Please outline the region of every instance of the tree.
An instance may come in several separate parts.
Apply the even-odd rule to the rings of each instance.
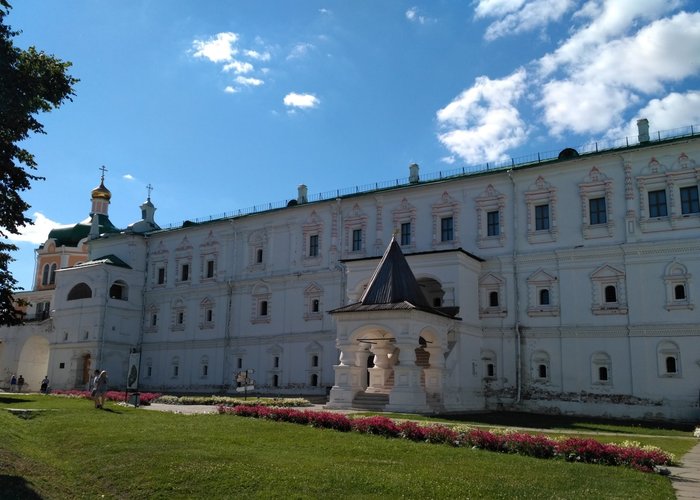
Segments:
[[[33,47],[23,50],[13,45],[13,38],[20,33],[12,30],[10,26],[5,24],[5,17],[12,8],[6,0],[0,0],[0,237],[7,239],[10,234],[18,235],[22,227],[33,223],[24,213],[31,207],[22,199],[21,193],[30,189],[30,182],[44,179],[32,173],[38,168],[33,155],[20,144],[32,134],[45,134],[43,126],[35,117],[38,113],[50,111],[59,107],[74,95],[73,86],[79,81],[66,73],[71,64],[39,51]],[[11,325],[21,323],[21,318],[15,307],[13,295],[18,289],[16,280],[9,271],[9,263],[13,261],[11,252],[17,250],[17,246],[0,240],[0,325]]]

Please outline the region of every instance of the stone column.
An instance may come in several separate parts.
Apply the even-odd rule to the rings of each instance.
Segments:
[[[389,395],[389,403],[385,409],[388,411],[427,412],[429,408],[426,402],[426,394],[420,382],[422,368],[415,364],[415,349],[419,346],[418,342],[405,341],[396,343],[399,349],[399,358],[398,362],[394,367],[394,385]]]
[[[443,347],[432,345],[424,349],[430,354],[429,361],[430,365],[429,368],[424,369],[425,381],[425,389],[426,393],[441,400],[442,399],[445,365],[445,361]]]
[[[390,389],[387,385],[389,379],[392,372],[389,356],[394,350],[394,345],[386,341],[381,341],[373,345],[370,350],[374,355],[374,367],[368,369],[370,374],[370,384],[366,392],[371,393],[387,393]]]
[[[358,354],[361,349],[359,345],[355,344],[346,344],[340,346],[341,353],[340,354],[339,364],[334,366],[335,374],[335,383],[330,392],[329,404],[325,405],[329,408],[350,408],[355,395],[363,390],[364,386],[362,381],[365,368],[357,365]]]

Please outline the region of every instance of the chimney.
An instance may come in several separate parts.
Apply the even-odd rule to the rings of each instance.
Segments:
[[[411,163],[409,166],[409,182],[413,184],[418,183],[419,181],[419,165],[415,163]]]
[[[638,139],[640,144],[644,143],[648,143],[650,141],[649,130],[649,123],[648,119],[645,118],[637,120],[638,134]]]
[[[307,195],[308,190],[306,185],[302,184],[298,186],[298,194],[297,201],[299,204],[306,203],[308,202]]]

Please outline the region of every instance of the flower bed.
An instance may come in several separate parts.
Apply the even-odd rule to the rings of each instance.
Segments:
[[[316,427],[378,435],[388,438],[400,438],[418,442],[437,443],[507,453],[518,454],[538,458],[558,458],[570,461],[609,465],[622,465],[646,472],[651,472],[658,466],[674,464],[674,456],[656,447],[643,446],[636,442],[625,442],[621,444],[605,444],[592,439],[574,437],[555,439],[543,435],[503,430],[485,430],[461,426],[452,427],[439,424],[422,425],[412,421],[398,422],[383,416],[350,418],[340,413],[259,406],[241,405],[233,407],[221,405],[217,408],[219,413],[302,424]]]
[[[92,397],[89,391],[73,390],[52,390],[50,394],[51,395],[66,397],[70,397],[92,399]],[[162,395],[158,393],[139,392],[139,405],[148,405]],[[126,402],[126,394],[122,391],[107,391],[105,394],[105,398],[110,401],[121,402]]]
[[[303,398],[256,398],[248,400],[236,397],[210,395],[212,396],[182,396],[162,395],[154,402],[167,404],[190,405],[224,405],[235,406],[239,405],[262,406],[295,407],[302,407],[311,406],[310,402]]]

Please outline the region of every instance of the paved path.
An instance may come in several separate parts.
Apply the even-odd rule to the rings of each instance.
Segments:
[[[700,441],[683,457],[681,465],[668,468],[671,473],[670,478],[678,500],[700,499]],[[149,410],[162,411],[185,414],[209,414],[217,412],[217,406],[199,405],[178,405],[154,403],[148,406],[142,406],[141,408]],[[326,410],[322,405],[313,405],[313,407],[307,409]],[[543,432],[543,429],[526,429],[532,431]],[[561,430],[552,430],[552,432],[557,432],[561,433]]]
[[[677,467],[668,467],[671,472],[670,477],[678,499],[680,500],[693,499],[700,499],[700,443],[698,443],[683,457],[681,466]]]

